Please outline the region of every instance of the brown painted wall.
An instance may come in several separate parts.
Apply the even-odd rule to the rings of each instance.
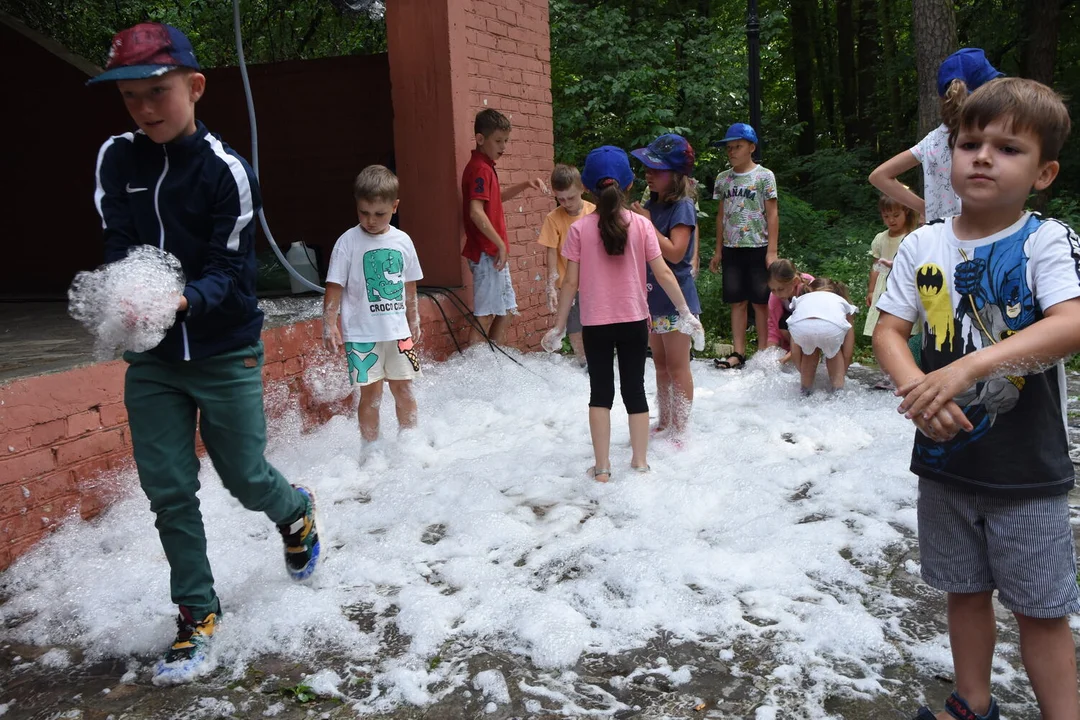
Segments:
[[[356,174],[368,164],[392,164],[394,144],[394,125],[387,54],[351,56],[248,66],[259,132],[260,177],[268,226],[284,252],[291,242],[301,240],[322,249],[321,274],[325,274],[334,241],[357,221],[351,186]],[[207,69],[207,93],[198,105],[198,118],[251,162],[249,122],[238,67]],[[260,230],[259,250],[268,248]]]
[[[95,162],[99,146],[110,135],[129,131],[133,126],[113,86],[86,87],[87,73],[0,22],[0,63],[22,69],[7,79],[19,111],[0,113],[0,132],[8,139],[3,156],[5,170],[14,181],[5,184],[5,262],[0,264],[0,297],[63,297],[76,272],[98,266],[102,258],[101,223],[93,204]],[[283,249],[297,239],[323,248],[323,274],[335,239],[357,221],[351,188],[356,174],[367,164],[392,162],[394,135],[387,55],[381,54],[250,66],[249,70],[259,126],[264,203],[271,230]],[[251,157],[248,117],[238,68],[207,69],[208,91],[197,107],[197,117],[250,161]],[[260,232],[259,249],[268,247]]]
[[[465,4],[456,2],[432,2],[428,0],[396,0],[387,4],[387,34],[393,101],[396,107],[415,108],[414,112],[400,112],[395,119],[397,170],[401,184],[401,227],[414,240],[425,275],[424,284],[457,287],[463,284],[463,266],[460,255],[462,237],[460,174],[469,154],[454,114],[467,104],[468,77],[463,43],[452,41],[452,36],[461,32],[466,18]]]
[[[0,66],[7,68],[4,81],[9,91],[6,111],[0,113],[0,135],[6,139],[2,153],[4,172],[4,262],[0,263],[0,296],[40,296],[64,294],[77,269],[97,267],[101,259],[101,223],[93,204],[95,160],[98,148],[109,135],[126,130],[131,123],[118,97],[83,86],[89,75],[0,22]]]

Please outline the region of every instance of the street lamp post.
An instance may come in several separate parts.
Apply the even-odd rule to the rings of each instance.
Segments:
[[[748,41],[748,58],[750,123],[758,134],[759,141],[762,137],[761,118],[760,75],[760,53],[759,42],[760,26],[757,9],[757,0],[748,0],[748,12],[746,28],[746,33]],[[755,162],[760,162],[762,147],[762,143],[758,142],[755,154]]]

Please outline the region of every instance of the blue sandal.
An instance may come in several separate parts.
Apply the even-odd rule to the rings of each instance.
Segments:
[[[954,691],[946,701],[946,711],[950,716],[959,720],[1000,720],[999,708],[995,700],[991,698],[989,710],[985,715],[980,715],[974,712],[963,698]],[[913,720],[936,720],[935,714],[928,707],[922,706]]]

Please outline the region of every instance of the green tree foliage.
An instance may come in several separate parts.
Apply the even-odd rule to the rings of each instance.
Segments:
[[[876,164],[916,143],[919,109],[913,15],[924,0],[759,0],[761,72],[763,162],[776,173],[780,187],[781,254],[796,259],[807,271],[832,275],[849,284],[856,299],[863,296],[868,270],[867,247],[882,225],[876,213],[876,192],[865,179]],[[687,135],[699,154],[695,175],[702,186],[701,251],[704,268],[712,252],[716,203],[708,199],[713,177],[727,165],[722,151],[711,146],[731,123],[749,121],[745,25],[747,8],[744,0],[550,0],[551,69],[556,159],[580,165],[589,149],[604,143],[637,148],[664,131]],[[1050,81],[1080,111],[1080,4],[1069,0],[953,0],[939,7],[954,13],[958,45],[983,47],[992,63],[1005,72]],[[144,20],[160,20],[184,28],[207,66],[235,64],[231,2],[221,0],[0,0],[0,8],[98,64],[103,64],[110,37],[119,29]],[[247,61],[254,63],[385,51],[386,33],[382,17],[339,11],[342,0],[241,0]],[[1047,211],[1080,223],[1080,141],[1074,140],[1063,151],[1061,174],[1046,202]],[[726,333],[728,321],[717,278],[704,270],[698,282],[705,305],[705,323],[713,332]],[[917,170],[902,179],[919,191],[922,178]]]
[[[33,29],[56,40],[75,53],[99,65],[104,65],[112,36],[120,30],[140,22],[164,22],[183,29],[191,41],[201,64],[207,67],[235,65],[237,61],[234,41],[232,3],[227,0],[175,0],[171,2],[139,0],[0,0],[0,10],[20,19]],[[241,0],[241,24],[246,62],[253,63],[384,52],[386,47],[385,23],[378,14],[340,12],[327,0]]]

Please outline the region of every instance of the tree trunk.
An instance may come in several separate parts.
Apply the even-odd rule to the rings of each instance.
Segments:
[[[797,117],[801,127],[797,142],[797,155],[808,155],[814,152],[816,145],[816,132],[814,116],[813,78],[814,74],[813,53],[811,34],[812,20],[816,5],[816,0],[791,0],[791,24],[794,61],[795,90]]]
[[[1022,40],[1020,75],[1035,80],[1047,85],[1052,85],[1059,33],[1059,21],[1062,4],[1060,0],[1027,0],[1022,6]]]
[[[818,73],[818,79],[828,132],[834,141],[839,136],[836,122],[834,89],[839,85],[835,69],[835,46],[833,40],[833,29],[835,25],[832,16],[829,0],[822,0],[820,10],[816,17],[812,33],[814,39]]]
[[[920,139],[940,122],[939,98],[937,90],[937,71],[942,61],[958,48],[955,16],[951,0],[913,0],[913,25],[919,92],[918,134]]]
[[[1048,86],[1053,84],[1054,70],[1059,33],[1059,18],[1062,5],[1061,0],[1029,0],[1021,6],[1022,32],[1021,36],[1020,69],[1021,76],[1036,80]],[[1053,193],[1053,186],[1035,194],[1030,207],[1039,212],[1044,212]]]
[[[872,143],[876,145],[877,119],[879,115],[875,101],[876,80],[881,68],[881,49],[879,43],[880,29],[877,16],[877,0],[859,0],[857,24],[858,36],[858,99],[859,137],[862,143]]]
[[[858,107],[857,71],[855,37],[855,24],[852,0],[835,0],[836,15],[840,101],[841,116],[844,130],[844,143],[846,148],[852,149],[857,141]]]
[[[887,85],[887,99],[889,118],[889,124],[894,140],[900,137],[903,131],[902,106],[901,93],[896,64],[898,52],[897,48],[894,0],[881,0],[879,9],[881,20],[886,81]]]

